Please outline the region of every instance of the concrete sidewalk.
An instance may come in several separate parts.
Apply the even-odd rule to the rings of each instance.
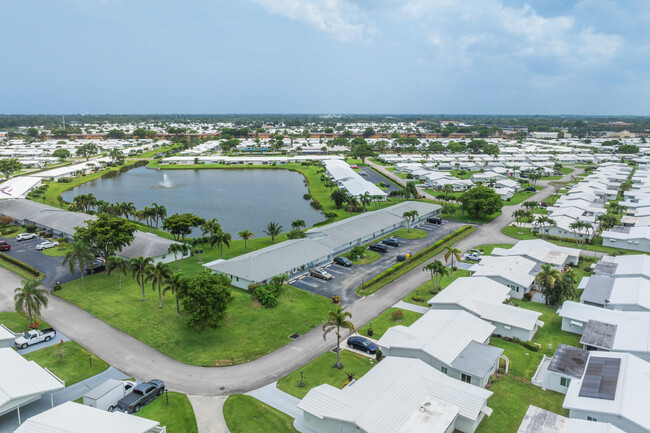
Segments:
[[[192,405],[197,423],[199,433],[230,433],[225,421],[223,414],[223,406],[228,396],[210,396],[188,395],[189,400]]]
[[[400,300],[400,301],[396,303],[393,307],[393,308],[397,308],[414,312],[424,314],[429,311],[430,311],[430,309],[426,307],[405,302]]]
[[[303,412],[296,407],[300,401],[299,399],[278,389],[277,386],[277,382],[274,382],[265,386],[246,393],[246,395],[251,396],[276,409],[294,418],[294,427],[302,433],[315,433],[314,431],[304,426],[303,419]]]

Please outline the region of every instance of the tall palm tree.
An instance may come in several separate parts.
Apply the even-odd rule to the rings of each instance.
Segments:
[[[412,211],[407,211],[403,213],[402,217],[406,219],[407,223],[408,230],[406,231],[410,232],[412,222],[416,221],[415,220],[419,215],[418,211],[416,210],[410,210]]]
[[[217,222],[217,218],[213,218],[206,221],[202,224],[200,228],[203,236],[208,235],[211,237],[213,236],[221,230],[221,225]],[[214,250],[214,243],[211,243],[211,246]]]
[[[229,250],[232,237],[230,233],[226,233],[221,230],[211,236],[210,241],[211,245],[219,245],[221,254],[220,258],[223,259],[223,250],[224,244]]]
[[[340,329],[342,328],[347,329],[354,333],[356,330],[352,322],[348,321],[347,318],[351,318],[352,314],[348,311],[343,311],[340,306],[333,311],[329,311],[328,319],[322,324],[323,335],[323,339],[326,340],[327,334],[335,329],[335,334],[337,338],[337,363],[333,365],[334,368],[341,369],[344,367],[340,360],[340,340],[341,336]]]
[[[300,229],[305,227],[306,225],[305,221],[301,219],[300,219],[293,221],[291,225],[292,225],[292,229]]]
[[[117,256],[110,256],[106,262],[106,269],[108,277],[114,269],[117,273],[118,281],[118,289],[121,290],[121,279],[122,275],[126,276],[130,269],[130,265],[128,261],[121,257]]]
[[[176,262],[177,266],[177,270],[181,270],[180,262],[177,257],[180,253],[181,257],[187,254],[189,250],[189,249],[188,245],[181,243],[173,243],[169,246],[168,251],[168,253],[174,254],[174,261]]]
[[[552,291],[555,285],[555,282],[561,280],[562,277],[560,271],[552,268],[551,264],[545,264],[541,265],[541,270],[535,277],[535,281],[536,285],[540,288],[540,290],[545,297],[546,304],[548,304],[549,300],[552,296]]]
[[[442,276],[447,275],[449,271],[440,260],[436,260],[428,264],[421,269],[426,272],[426,271],[430,272],[433,289],[439,289],[439,280]]]
[[[444,256],[445,262],[447,262],[451,261],[451,277],[453,278],[454,261],[460,261],[461,253],[462,252],[458,249],[447,245],[446,250]]]
[[[195,238],[191,240],[191,244],[194,248],[194,252],[196,253],[197,257],[197,262],[202,264],[202,260],[201,255],[203,252],[203,246],[207,243],[209,243],[210,239],[206,237],[201,237],[199,238]]]
[[[251,239],[254,235],[254,233],[248,230],[242,230],[244,231],[240,231],[238,234],[239,237],[244,240],[245,244],[245,253],[247,250],[247,240]]]
[[[130,270],[131,268],[132,278],[135,279],[138,284],[141,285],[143,298],[142,299],[143,302],[146,301],[145,292],[145,279],[146,275],[145,271],[147,266],[153,263],[153,259],[149,257],[139,257],[137,258],[132,258],[129,262]]]
[[[274,243],[275,239],[275,237],[279,235],[282,231],[282,227],[279,223],[273,222],[269,222],[267,226],[267,229],[263,231],[268,235],[271,236],[272,243]]]
[[[183,274],[174,274],[165,280],[165,285],[163,288],[163,296],[167,291],[171,291],[175,295],[176,299],[177,316],[180,316],[179,298],[178,294],[181,287],[182,283]]]
[[[92,264],[95,259],[90,249],[89,245],[85,242],[80,240],[77,240],[69,244],[68,250],[63,259],[62,264],[68,264],[70,274],[73,274],[75,266],[79,266],[81,273],[81,279],[83,282],[84,274],[84,268],[89,265]]]
[[[158,205],[157,211],[155,214],[156,224],[156,228],[158,228],[158,223],[159,219],[164,220],[167,216],[167,211],[165,206],[164,205],[160,205],[159,207]]]
[[[363,211],[365,212],[367,208],[367,205],[370,204],[371,200],[371,195],[367,190],[365,193],[359,196],[359,200],[363,207]]]
[[[167,279],[171,278],[173,274],[171,270],[167,264],[159,261],[156,265],[150,264],[145,268],[145,279],[147,283],[151,280],[152,288],[155,292],[156,286],[157,284],[159,296],[159,309],[162,309],[162,286],[166,281]]]
[[[26,313],[29,315],[30,325],[33,323],[33,315],[40,315],[40,310],[42,306],[47,308],[48,302],[48,293],[47,289],[43,288],[41,282],[36,280],[23,280],[21,283],[22,287],[14,289],[14,303],[16,312],[22,315]]]

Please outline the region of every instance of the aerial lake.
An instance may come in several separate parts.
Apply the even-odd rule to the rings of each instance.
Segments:
[[[64,200],[71,202],[76,195],[91,193],[99,200],[110,202],[133,202],[138,210],[155,203],[165,206],[168,216],[177,213],[193,213],[205,219],[217,218],[224,231],[231,233],[234,240],[238,238],[237,233],[242,230],[250,230],[258,237],[263,237],[266,226],[271,221],[281,223],[285,232],[291,230],[291,221],[303,219],[308,227],[325,219],[321,212],[314,210],[303,197],[308,191],[302,174],[284,169],[211,169],[155,170],[139,167],[114,176],[88,182],[62,194]],[[192,236],[200,236],[200,232],[196,229]]]

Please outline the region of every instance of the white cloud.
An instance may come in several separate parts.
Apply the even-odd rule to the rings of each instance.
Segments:
[[[250,0],[262,6],[270,13],[286,17],[294,21],[308,25],[331,36],[340,41],[360,40],[370,32],[368,25],[360,22],[359,10],[356,5],[346,0]]]

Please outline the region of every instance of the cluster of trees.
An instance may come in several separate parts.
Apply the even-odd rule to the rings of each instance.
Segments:
[[[127,219],[131,219],[134,221],[144,222],[147,226],[158,228],[159,222],[164,220],[167,215],[167,211],[164,205],[159,205],[155,202],[150,206],[145,206],[143,210],[138,210],[135,206],[133,202],[112,203],[97,199],[92,193],[76,195],[73,200],[68,206],[68,210],[91,213],[106,214],[113,216],[122,216]]]
[[[553,269],[551,264],[544,264],[541,266],[542,270],[535,276],[535,283],[545,298],[546,305],[560,305],[565,299],[570,299],[576,296],[575,283],[575,279],[572,270],[562,273],[558,269]]]
[[[371,195],[368,191],[358,197],[350,195],[347,191],[340,189],[336,189],[331,193],[330,197],[333,201],[339,210],[345,203],[347,211],[353,212],[366,211],[368,206],[373,202],[378,202],[384,199],[383,197],[378,195]]]
[[[0,160],[0,173],[4,174],[5,177],[8,178],[14,173],[20,171],[23,167],[22,163],[16,158],[4,158]]]
[[[501,197],[490,188],[485,186],[475,186],[462,194],[459,198],[463,215],[466,211],[468,215],[477,218],[486,217],[502,210],[503,204]]]

